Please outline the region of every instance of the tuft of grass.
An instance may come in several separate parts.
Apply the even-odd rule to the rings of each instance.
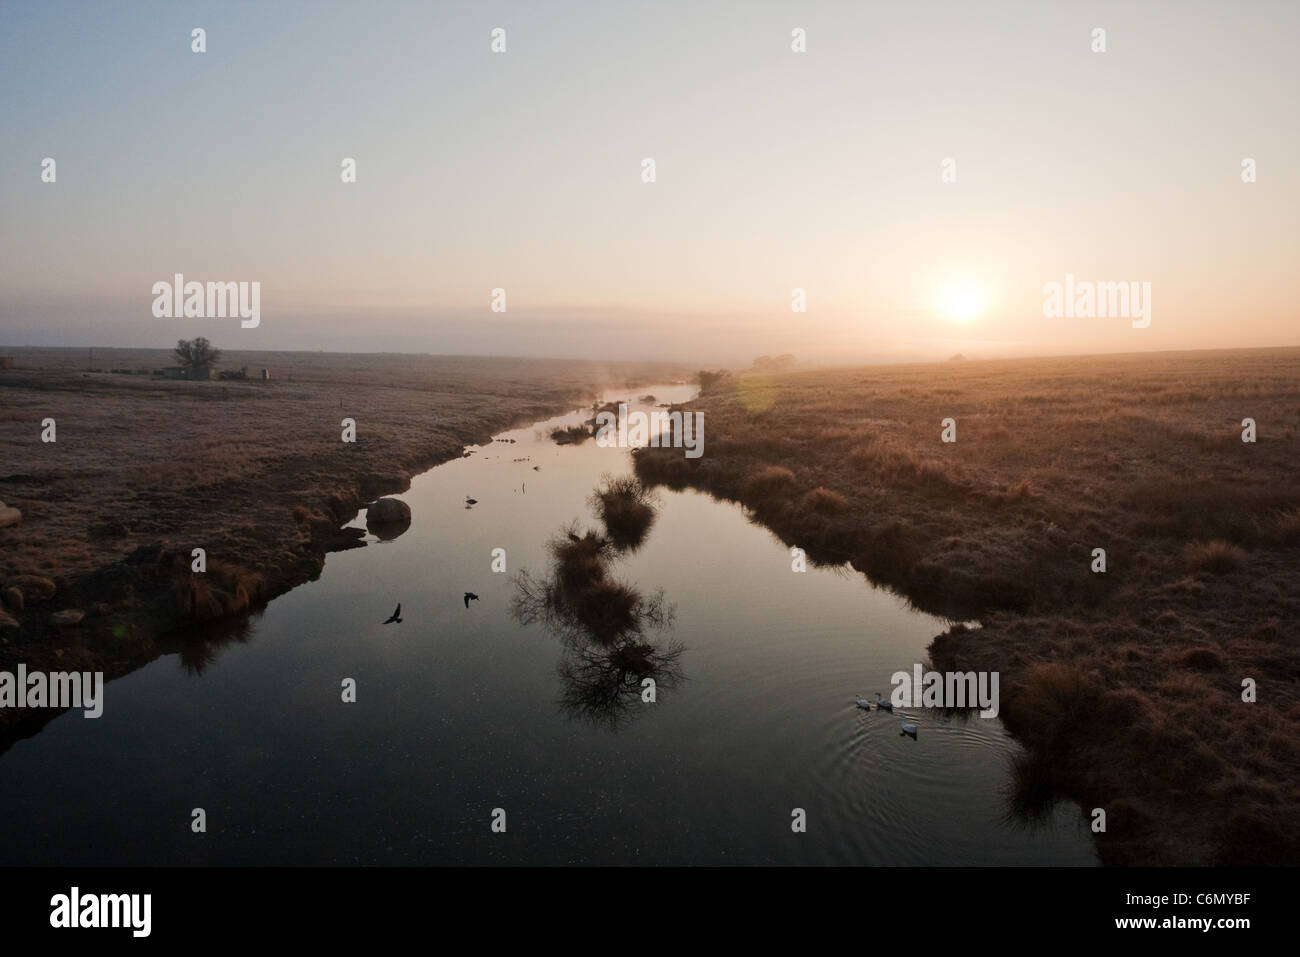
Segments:
[[[802,501],[805,508],[824,515],[832,515],[842,513],[848,509],[848,503],[843,495],[820,486],[805,494]]]
[[[208,559],[206,573],[197,573],[190,571],[187,559],[183,555],[177,559],[172,577],[172,593],[178,612],[195,622],[214,621],[224,616],[241,613],[250,609],[260,596],[263,583],[262,576],[242,566],[215,559]]]
[[[1300,544],[1300,508],[1281,510],[1270,520],[1267,526],[1267,534],[1276,543],[1286,545]]]
[[[922,454],[898,440],[888,436],[872,436],[849,452],[849,461],[855,467],[870,474],[873,480],[888,483],[914,483],[935,488],[948,489],[961,487],[963,483],[957,473],[945,463]]]
[[[1026,740],[1044,748],[1055,748],[1063,746],[1086,726],[1096,703],[1096,688],[1080,666],[1058,662],[1038,662],[1026,671],[1012,699],[1015,707],[1005,712],[1018,730],[1022,730]]]
[[[636,548],[643,542],[656,516],[653,493],[634,476],[613,477],[606,472],[590,498],[590,503],[604,525],[606,534],[615,547],[624,550]]]
[[[780,466],[769,465],[761,468],[751,475],[745,486],[746,497],[755,505],[786,498],[795,492],[796,480],[794,474],[790,469]]]
[[[1007,499],[1013,501],[1023,501],[1034,497],[1035,493],[1033,482],[1027,478],[1022,480],[1008,490],[1006,494]]]
[[[1222,671],[1226,666],[1226,662],[1222,656],[1216,649],[1205,647],[1192,648],[1183,653],[1180,660],[1183,666],[1195,671],[1202,672]]]
[[[1240,568],[1245,564],[1246,554],[1242,549],[1220,539],[1203,543],[1189,543],[1183,550],[1184,559],[1192,570],[1217,574],[1229,573]]]

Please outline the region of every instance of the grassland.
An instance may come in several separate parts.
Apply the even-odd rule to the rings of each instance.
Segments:
[[[1096,838],[1106,864],[1300,864],[1300,349],[950,363],[731,377],[714,382],[691,407],[705,411],[709,436],[703,458],[687,461],[677,449],[642,450],[636,468],[645,481],[695,487],[748,506],[754,518],[819,562],[851,565],[923,609],[980,627],[955,626],[933,640],[931,662],[942,670],[1000,671],[1003,718],[1025,747],[1010,804],[1028,814],[1059,794],[1106,811],[1106,831]],[[956,442],[940,441],[944,418],[956,420]],[[1256,421],[1257,442],[1241,441],[1245,418]],[[1253,679],[1258,700],[1243,702],[1244,680]],[[1105,549],[1105,572],[1094,571],[1097,548]]]
[[[411,476],[489,439],[491,433],[590,403],[600,387],[630,387],[680,376],[685,370],[647,364],[451,357],[227,352],[221,368],[270,369],[271,379],[202,382],[168,381],[146,376],[88,372],[85,350],[3,350],[16,356],[16,369],[0,371],[0,500],[23,511],[21,525],[0,529],[0,597],[16,586],[23,596],[0,605],[0,670],[24,661],[29,669],[103,670],[110,679],[152,659],[171,646],[173,631],[246,612],[321,572],[328,551],[361,545],[355,532],[339,531],[367,501],[408,488]],[[90,362],[103,369],[154,369],[172,364],[164,351],[96,350]],[[79,625],[54,625],[52,613],[70,610],[86,613]],[[191,574],[191,550],[199,546],[207,554],[207,574]],[[356,421],[356,443],[340,441],[345,416]],[[42,422],[55,419],[56,442],[41,442]],[[19,718],[16,711],[0,711],[0,733]]]

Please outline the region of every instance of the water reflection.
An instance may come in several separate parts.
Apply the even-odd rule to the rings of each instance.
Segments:
[[[421,518],[392,543],[331,553],[319,581],[281,595],[250,619],[175,638],[166,657],[112,683],[100,722],[66,714],[34,738],[28,724],[0,760],[0,862],[178,865],[351,864],[982,864],[1096,863],[1091,836],[1074,805],[1058,808],[1046,829],[1004,820],[1014,785],[1033,804],[1033,776],[1009,780],[1004,763],[1019,751],[998,721],[911,709],[892,716],[857,709],[852,692],[888,692],[888,675],[917,661],[945,624],[872,587],[846,564],[792,575],[789,545],[704,494],[658,490],[648,512],[633,505],[644,493],[606,478],[627,474],[628,453],[589,442],[558,449],[548,431],[590,417],[586,409],[501,435],[494,444],[417,477],[403,497]],[[223,795],[226,836],[199,849],[184,830],[156,826],[192,797],[196,782]],[[525,845],[492,839],[479,814],[516,787],[531,819],[549,822]],[[789,809],[810,793],[822,825],[789,841]],[[486,557],[499,546],[534,576],[519,583],[488,572]],[[362,705],[340,701],[342,677],[357,678]],[[920,724],[918,742],[898,736],[903,719]],[[399,599],[406,624],[380,624]],[[689,389],[656,390],[660,398],[683,401]],[[650,678],[662,709],[642,701]],[[669,760],[674,773],[644,776]],[[483,596],[465,609],[466,588]],[[519,615],[550,630],[520,627]]]
[[[561,680],[560,710],[569,717],[616,729],[640,706],[655,702],[659,693],[674,687],[684,679],[680,661],[685,649],[678,640],[649,638],[648,632],[667,632],[672,626],[675,608],[666,602],[662,588],[649,597],[612,575],[615,560],[640,548],[655,520],[655,498],[635,478],[603,475],[588,501],[602,521],[603,531],[587,529],[581,534],[576,520],[546,544],[552,562],[547,577],[537,578],[524,569],[513,578],[512,614],[523,626],[538,622],[560,639],[565,652],[556,668]]]
[[[200,676],[218,659],[225,649],[234,644],[243,644],[252,639],[264,608],[253,613],[233,619],[193,626],[164,637],[160,641],[166,651],[177,653],[180,665],[190,676]]]

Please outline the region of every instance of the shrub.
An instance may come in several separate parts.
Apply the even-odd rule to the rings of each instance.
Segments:
[[[1092,682],[1080,667],[1057,662],[1043,662],[1031,666],[1025,674],[1023,681],[1009,700],[1008,717],[1022,732],[1027,741],[1042,747],[1055,746],[1076,735],[1089,722],[1096,695]]]
[[[1269,523],[1268,530],[1271,538],[1278,543],[1287,545],[1300,543],[1300,509],[1290,509],[1279,512]]]
[[[1222,670],[1226,664],[1221,654],[1212,648],[1202,647],[1190,649],[1182,654],[1181,661],[1184,666],[1194,671],[1205,672]]]
[[[848,508],[848,502],[842,495],[834,491],[819,486],[806,494],[803,499],[803,505],[815,512],[828,515],[843,512]]]
[[[1231,572],[1241,567],[1245,561],[1245,552],[1240,548],[1222,540],[1218,539],[1205,543],[1190,543],[1183,550],[1184,558],[1193,570],[1218,574]]]
[[[779,466],[765,466],[751,476],[745,486],[746,497],[754,504],[760,504],[773,499],[786,497],[794,492],[796,485],[794,473],[790,469]]]
[[[605,473],[590,499],[593,508],[601,518],[608,536],[617,548],[633,548],[641,544],[655,519],[652,494],[637,478],[630,476],[615,478]]]

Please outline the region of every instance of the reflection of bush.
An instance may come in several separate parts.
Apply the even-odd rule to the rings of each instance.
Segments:
[[[258,612],[253,615],[245,615],[198,625],[162,636],[159,640],[161,646],[176,653],[183,669],[191,675],[202,675],[229,645],[247,643],[254,634],[253,622],[262,614]]]
[[[549,629],[575,640],[607,646],[642,634],[646,627],[661,628],[670,622],[673,610],[663,602],[662,592],[648,599],[634,588],[612,578],[609,571],[612,549],[611,541],[590,530],[580,537],[571,525],[563,535],[552,540],[548,546],[552,559],[551,576],[538,580],[525,569],[514,577],[515,593],[512,609],[516,618],[524,624],[540,621]]]
[[[562,681],[561,708],[572,717],[616,727],[627,717],[630,708],[641,700],[644,679],[653,679],[659,691],[673,687],[683,679],[679,663],[684,648],[675,643],[665,647],[657,647],[649,643],[630,641],[617,646],[612,650],[589,647],[575,649],[561,661],[557,669]]]
[[[538,578],[523,569],[514,578],[513,615],[522,624],[540,623],[563,640],[567,652],[557,668],[562,681],[561,708],[572,716],[617,726],[632,705],[639,702],[644,680],[652,677],[658,689],[670,688],[682,679],[678,661],[684,649],[677,643],[658,644],[646,638],[646,631],[670,627],[674,609],[664,601],[662,590],[650,597],[611,576],[610,567],[615,550],[613,540],[590,530],[579,536],[573,524],[549,543],[552,570],[547,578]],[[609,491],[612,483],[607,480],[596,492]]]
[[[583,424],[562,428],[553,429],[550,436],[557,445],[573,444],[580,444],[593,436],[593,432]]]

